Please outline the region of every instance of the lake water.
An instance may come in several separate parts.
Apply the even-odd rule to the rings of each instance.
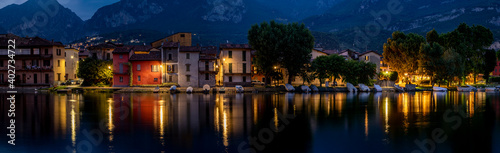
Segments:
[[[227,152],[231,153],[244,152],[267,152],[271,153],[308,152],[318,153],[323,152],[386,152],[393,153],[406,152],[410,153],[429,152],[475,152],[479,153],[500,152],[500,92],[429,92],[397,93],[385,92],[383,93],[332,93],[310,94],[273,93],[253,94],[174,94],[124,93],[46,94],[16,94],[16,146],[8,145],[7,128],[10,119],[7,115],[9,107],[6,94],[1,94],[0,114],[2,130],[0,140],[0,152],[46,152],[50,153],[69,152],[119,153],[124,152],[153,153],[190,152],[194,153],[209,152]]]

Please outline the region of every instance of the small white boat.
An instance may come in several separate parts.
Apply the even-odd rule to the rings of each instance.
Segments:
[[[236,88],[236,92],[241,93],[245,92],[244,91],[243,87],[240,85],[236,85],[235,88]]]
[[[203,92],[205,93],[209,93],[210,91],[210,85],[206,84],[203,86]]]
[[[496,88],[494,87],[485,87],[485,91],[496,91]]]
[[[307,93],[311,92],[311,90],[308,86],[302,85],[301,88],[302,92],[306,92]]]
[[[176,88],[178,88],[174,85],[172,86],[171,86],[169,90],[170,90],[171,93],[176,92]]]
[[[363,84],[358,84],[359,88],[360,91],[363,92],[370,92],[370,88],[367,86]]]
[[[379,85],[375,84],[374,85],[375,91],[378,92],[382,92],[383,90]]]
[[[192,87],[188,87],[186,90],[186,93],[192,93],[193,92],[193,88]]]
[[[404,88],[399,86],[400,85],[394,85],[394,88],[396,92],[405,92]]]
[[[485,91],[485,88],[478,88],[478,91],[483,92]]]
[[[461,86],[457,86],[457,91],[462,92],[468,92],[472,91],[472,87],[471,89],[470,86],[465,87]]]
[[[292,85],[288,84],[285,84],[285,87],[288,92],[292,92],[296,90],[295,89]]]
[[[433,91],[442,92],[448,91],[447,90],[447,88],[445,88],[434,86],[433,89]]]
[[[160,89],[158,85],[153,91],[153,93],[158,93]]]
[[[318,90],[317,86],[313,85],[311,85],[310,88],[312,91],[313,92],[319,92],[319,88]]]
[[[350,92],[357,92],[357,88],[356,88],[350,83],[346,83],[347,90]]]
[[[467,85],[470,89],[471,87],[471,91],[477,91],[479,90],[475,87],[468,85]]]

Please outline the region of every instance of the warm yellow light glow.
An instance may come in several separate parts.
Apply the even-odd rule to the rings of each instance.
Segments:
[[[388,103],[388,99],[386,96],[385,103],[385,133],[388,134],[389,132],[389,123],[388,125],[389,118],[389,114],[388,116],[389,110],[388,112],[389,107],[388,105],[389,101]]]
[[[109,67],[108,65],[108,69],[111,69],[110,65]]]
[[[223,61],[225,61],[225,58],[223,58]]]
[[[71,138],[73,147],[77,146],[76,145],[76,114],[74,108],[75,110],[74,105],[73,103],[72,105],[72,109],[70,113],[71,117]]]
[[[387,74],[390,72],[386,71],[384,72]]]
[[[365,136],[368,136],[369,131],[368,128],[368,124],[369,126],[368,121],[368,114],[367,107],[365,107]]]
[[[114,127],[113,120],[113,110],[112,106],[113,100],[112,102],[111,97],[108,101],[108,125],[109,137],[109,141],[112,142],[113,140],[113,131]]]
[[[75,56],[71,56],[71,59],[75,58],[73,57]]]
[[[223,109],[223,142],[224,146],[228,147],[227,146],[229,145],[228,138],[228,125],[227,120],[228,120],[226,111],[227,110]]]
[[[275,67],[274,65],[274,69],[277,69],[276,65]]]
[[[274,118],[275,130],[278,131],[278,125],[279,127],[278,119],[277,108],[274,108]]]

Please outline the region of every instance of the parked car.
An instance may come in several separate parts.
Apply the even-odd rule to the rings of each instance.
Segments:
[[[259,80],[254,80],[250,83],[253,85],[264,85],[264,82],[258,81]]]

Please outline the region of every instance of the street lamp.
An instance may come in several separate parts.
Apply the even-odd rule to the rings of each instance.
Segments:
[[[110,65],[109,67],[108,65],[108,69],[111,69]]]

